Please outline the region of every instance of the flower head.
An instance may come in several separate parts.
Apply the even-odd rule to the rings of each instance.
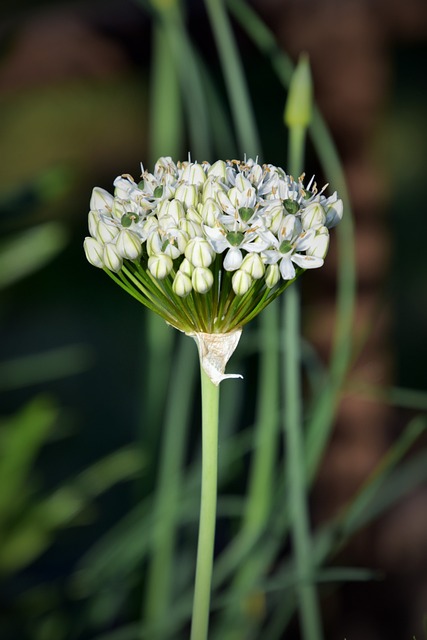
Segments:
[[[139,182],[127,174],[115,178],[113,195],[98,187],[94,189],[90,201],[89,234],[84,243],[86,257],[91,264],[104,270],[128,292],[177,328],[188,333],[220,334],[240,329],[283,291],[306,269],[317,268],[323,264],[329,241],[329,230],[342,218],[343,206],[336,193],[328,197],[318,191],[313,179],[304,187],[303,176],[296,181],[281,168],[268,164],[261,165],[255,160],[204,162],[174,162],[169,156],[158,159],[152,174],[142,167]]]

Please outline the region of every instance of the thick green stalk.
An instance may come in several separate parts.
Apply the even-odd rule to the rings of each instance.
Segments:
[[[219,386],[213,383],[201,366],[202,416],[202,477],[199,531],[197,557],[195,587],[191,631],[191,640],[207,640],[208,634],[211,587],[216,517],[217,487],[218,443]]]
[[[298,287],[294,284],[284,296],[284,336],[285,356],[283,360],[285,407],[284,411],[285,461],[288,483],[288,501],[290,521],[290,530],[298,577],[297,592],[298,606],[303,640],[322,640],[322,625],[316,587],[313,582],[314,571],[308,506],[306,488],[305,449],[302,419],[302,398],[300,365],[301,360],[300,325],[300,299]],[[289,158],[288,163],[290,170],[296,174],[301,174],[305,139],[305,128],[298,125],[289,127]]]

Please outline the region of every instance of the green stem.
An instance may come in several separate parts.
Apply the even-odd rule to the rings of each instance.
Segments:
[[[297,588],[302,636],[305,640],[319,640],[322,636],[320,614],[316,590],[313,579],[312,553],[309,517],[307,505],[305,467],[304,459],[305,451],[302,430],[300,375],[299,307],[299,294],[298,289],[295,285],[287,291],[285,302],[284,336],[286,351],[284,362],[285,386],[285,422],[286,460],[288,479],[289,510],[291,534],[297,568],[298,580]]]
[[[191,632],[191,640],[206,640],[208,635],[209,617],[214,546],[216,515],[217,487],[218,441],[219,386],[214,384],[201,366],[202,416],[202,477],[199,531],[197,557],[195,587]]]
[[[261,153],[261,145],[257,133],[257,129],[242,65],[224,5],[223,0],[204,0],[212,27],[217,46],[234,120],[240,153],[246,153],[250,157],[254,157]]]
[[[284,361],[285,406],[284,419],[286,451],[285,459],[288,482],[288,490],[290,525],[291,536],[298,576],[297,595],[302,636],[304,640],[322,640],[322,626],[316,587],[313,581],[314,568],[313,564],[312,547],[306,488],[305,447],[302,426],[302,399],[300,369],[301,355],[300,332],[300,297],[298,288],[295,284],[288,290],[284,300],[284,338],[285,354]],[[295,126],[289,129],[288,163],[291,171],[298,175],[302,171],[305,137],[305,127]]]

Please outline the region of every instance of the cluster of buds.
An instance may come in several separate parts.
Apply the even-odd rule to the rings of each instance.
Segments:
[[[114,182],[114,196],[100,188],[94,188],[90,202],[89,223],[90,236],[84,242],[86,257],[92,265],[106,270],[121,286],[172,325],[187,333],[226,333],[240,328],[256,315],[306,269],[321,267],[329,245],[329,230],[342,218],[343,206],[336,193],[328,197],[318,190],[313,179],[304,187],[304,176],[295,179],[278,166],[259,164],[255,161],[218,161],[213,164],[187,161],[175,163],[168,156],[158,159],[153,174],[143,169],[138,183],[129,175],[119,176]]]

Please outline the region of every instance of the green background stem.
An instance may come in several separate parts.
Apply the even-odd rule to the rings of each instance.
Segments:
[[[219,385],[214,384],[201,366],[202,418],[202,476],[200,516],[196,572],[195,586],[191,632],[191,640],[206,640],[208,632],[212,573],[214,549],[216,514],[217,490],[218,444]]]
[[[285,400],[284,419],[284,434],[286,447],[285,462],[288,481],[288,499],[291,537],[297,570],[298,582],[296,587],[302,636],[304,640],[320,640],[322,636],[322,625],[316,587],[313,581],[314,572],[310,526],[306,487],[305,448],[302,426],[302,399],[301,380],[300,299],[298,287],[294,284],[287,291],[284,297],[284,336],[285,356],[283,362]],[[305,137],[305,128],[298,125],[289,128],[288,164],[290,171],[297,175],[302,172]]]

